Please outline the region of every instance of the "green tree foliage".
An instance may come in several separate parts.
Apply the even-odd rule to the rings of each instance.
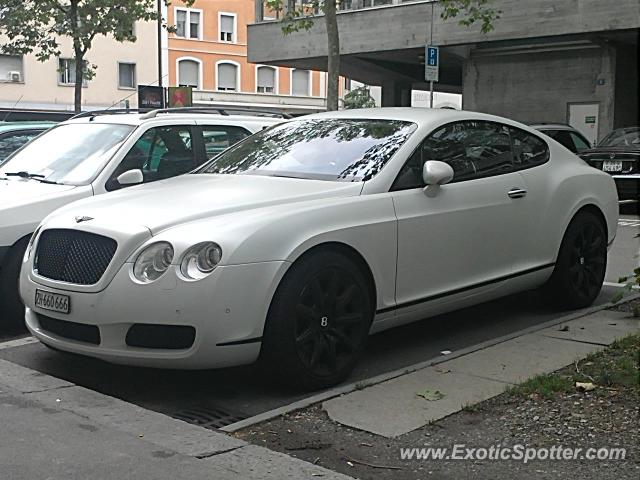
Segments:
[[[345,95],[344,101],[344,105],[346,109],[368,108],[372,108],[376,106],[374,98],[370,94],[369,88],[365,86],[362,86],[352,90]]]
[[[441,18],[446,19],[459,17],[459,25],[469,27],[479,22],[482,33],[488,33],[494,29],[494,21],[500,18],[502,12],[491,7],[491,0],[440,0],[443,10],[441,14]]]
[[[85,59],[94,39],[100,35],[112,35],[118,42],[136,42],[136,37],[132,25],[137,21],[160,21],[156,0],[0,0],[0,34],[7,36],[9,40],[0,46],[0,53],[15,55],[34,53],[38,61],[45,61],[52,57],[60,56],[62,46],[65,41],[71,40],[75,65],[74,105],[77,112],[81,110],[82,83],[95,75],[95,66]],[[195,0],[189,0],[185,3],[191,4]]]

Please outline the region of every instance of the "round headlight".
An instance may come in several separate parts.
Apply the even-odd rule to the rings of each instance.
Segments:
[[[146,247],[138,256],[134,264],[133,270],[133,274],[136,279],[143,283],[150,283],[161,277],[167,270],[171,264],[174,254],[173,246],[167,242],[157,242]]]
[[[220,246],[213,242],[203,242],[190,247],[184,255],[181,264],[181,273],[187,278],[195,280],[202,278],[211,273],[220,262],[222,258],[222,251]]]

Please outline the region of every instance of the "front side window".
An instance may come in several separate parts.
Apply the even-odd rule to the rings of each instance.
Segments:
[[[90,183],[99,173],[120,146],[135,128],[129,125],[92,123],[73,123],[61,125],[53,128],[36,138],[13,155],[0,167],[0,176],[10,172],[26,172],[30,174],[39,175],[43,180],[74,185],[82,185]]]
[[[226,14],[220,14],[220,41],[225,42],[235,42],[235,16]]]
[[[454,171],[454,177],[452,182],[459,182],[506,173],[513,171],[510,136],[508,127],[495,123],[479,121],[465,121],[448,124],[436,130],[428,136],[403,167],[395,181],[392,190],[398,190],[423,187],[422,170],[425,162],[431,160],[441,161],[450,165]]]
[[[121,187],[116,180],[118,176],[130,170],[141,170],[144,178],[143,183],[148,183],[154,181],[171,177],[188,172],[196,167],[191,130],[190,126],[171,126],[169,127],[157,127],[147,130],[138,140],[126,155],[112,175],[106,186],[107,190],[113,190]]]
[[[221,91],[238,91],[238,86],[237,84],[238,80],[238,66],[234,64],[228,63],[221,63],[217,65],[217,89]]]
[[[178,63],[178,82],[179,86],[188,87],[199,88],[200,67],[199,63],[193,60],[180,60]]]
[[[253,135],[216,157],[196,173],[227,174],[245,174],[317,179],[335,181],[367,181],[378,173],[417,128],[415,124],[406,121],[371,119],[342,119],[300,119],[281,124]]]
[[[231,146],[242,140],[251,134],[249,131],[243,128],[234,126],[214,125],[203,125],[202,129],[206,155],[207,160],[219,154]]]

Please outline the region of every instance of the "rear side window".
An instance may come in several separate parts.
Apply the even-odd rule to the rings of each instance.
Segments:
[[[544,133],[558,142],[571,151],[575,153],[577,152],[576,146],[574,144],[573,140],[570,135],[570,132],[565,130],[542,130]]]
[[[529,168],[544,164],[548,161],[550,156],[548,147],[546,143],[538,137],[521,130],[514,128],[510,128],[511,138],[513,146],[513,160],[515,169],[518,170]]]
[[[582,137],[578,135],[573,132],[570,133],[570,134],[574,143],[576,147],[576,151],[579,152],[591,148],[587,141]]]
[[[243,128],[235,126],[213,125],[203,125],[202,127],[203,137],[207,160],[212,158],[251,134],[249,131]]]

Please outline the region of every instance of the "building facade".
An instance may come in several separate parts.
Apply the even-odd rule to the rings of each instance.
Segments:
[[[556,122],[568,123],[579,129],[590,139],[599,140],[614,128],[639,124],[638,61],[640,30],[640,3],[636,0],[529,0],[492,0],[492,7],[502,12],[490,33],[481,33],[479,25],[461,26],[458,18],[442,19],[442,3],[428,0],[343,0],[337,22],[341,33],[341,72],[352,79],[382,87],[382,104],[386,106],[408,106],[412,104],[412,91],[429,89],[425,79],[425,44],[439,46],[440,81],[436,86],[437,91],[462,94],[463,108],[509,117],[527,123]],[[256,22],[249,26],[249,61],[279,66],[314,68],[322,65],[327,54],[325,25],[317,21],[310,31],[281,38],[278,23],[264,13],[264,1],[256,0]]]
[[[128,104],[132,109],[137,106],[137,84],[152,84],[157,81],[158,72],[156,55],[149,55],[149,50],[155,51],[157,43],[156,26],[155,22],[137,22],[134,26],[137,42],[118,43],[112,36],[97,36],[85,59],[91,64],[96,66],[94,78],[85,82],[82,94],[82,110],[106,108],[113,106],[124,107]],[[62,42],[62,55],[43,62],[38,61],[33,54],[18,56],[0,55],[0,109],[74,111],[74,91],[75,75],[72,54],[71,40],[64,38]]]
[[[168,86],[190,86],[194,88],[193,100],[195,105],[232,105],[258,107],[272,107],[292,113],[306,113],[326,109],[326,73],[300,68],[295,69],[248,63],[247,25],[255,21],[254,0],[197,0],[190,7],[179,1],[173,2],[165,11],[170,25],[175,25],[175,33],[168,33],[167,47],[163,49],[165,67],[168,72]]]

